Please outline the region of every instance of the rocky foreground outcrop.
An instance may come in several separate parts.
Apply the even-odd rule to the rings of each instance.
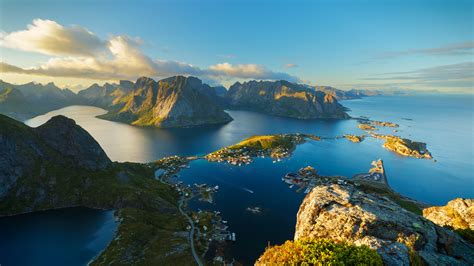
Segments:
[[[390,265],[409,265],[416,262],[422,262],[432,265],[472,265],[474,261],[474,246],[463,239],[458,235],[450,230],[439,226],[421,216],[406,210],[388,197],[380,195],[374,192],[367,192],[351,182],[341,184],[322,184],[315,187],[305,198],[298,212],[295,236],[295,240],[327,238],[336,241],[343,241],[357,245],[366,245],[375,250],[380,254],[385,264]]]
[[[139,126],[151,126],[164,128],[183,127],[189,127],[208,124],[218,124],[230,122],[233,119],[205,92],[209,86],[204,84],[198,78],[192,77],[176,76],[158,81],[145,77],[139,78],[135,83],[132,90],[115,100],[111,109],[107,114],[100,116],[101,118],[128,123]]]
[[[454,229],[467,229],[474,230],[474,199],[466,199],[458,198],[448,202],[446,206],[436,206],[423,209],[423,216],[427,219],[441,226],[448,226]]]
[[[231,86],[225,98],[232,109],[245,109],[273,115],[301,119],[345,119],[349,117],[345,111],[344,107],[338,103],[334,96],[321,91],[316,91],[305,86],[281,80],[282,81],[251,81],[243,83],[238,82]]]

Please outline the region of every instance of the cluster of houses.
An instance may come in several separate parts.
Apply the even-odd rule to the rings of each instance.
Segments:
[[[255,154],[250,154],[249,151],[245,150],[244,148],[238,149],[233,149],[225,148],[205,156],[207,160],[213,162],[226,162],[230,164],[235,165],[242,166],[240,165],[250,164],[252,161],[252,156],[255,156]],[[264,156],[262,152],[261,156]],[[261,154],[257,154],[258,157]]]

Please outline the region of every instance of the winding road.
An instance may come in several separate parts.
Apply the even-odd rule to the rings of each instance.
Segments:
[[[182,206],[184,201],[184,195],[179,201],[179,203],[178,208],[182,215],[186,217],[191,227],[191,229],[189,233],[188,240],[189,240],[192,253],[193,256],[196,262],[199,266],[203,266],[204,265],[201,260],[195,249],[194,242],[194,235],[195,227],[193,222],[191,218],[182,210]]]

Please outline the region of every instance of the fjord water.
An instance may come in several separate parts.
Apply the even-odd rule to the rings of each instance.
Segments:
[[[192,208],[220,210],[224,220],[228,220],[230,230],[237,233],[237,241],[232,248],[236,259],[250,265],[269,243],[277,244],[293,237],[296,215],[304,194],[296,192],[280,181],[283,175],[308,165],[315,167],[322,175],[340,175],[349,176],[368,171],[371,161],[380,158],[384,160],[390,186],[402,194],[430,204],[443,204],[456,197],[474,197],[473,126],[473,95],[422,95],[410,96],[373,97],[343,102],[353,117],[366,116],[378,120],[399,123],[398,132],[394,133],[392,128],[380,129],[381,133],[394,134],[414,140],[426,142],[436,161],[402,157],[382,148],[382,140],[368,138],[361,143],[353,143],[343,139],[311,141],[299,146],[292,157],[276,163],[268,158],[255,160],[252,164],[240,167],[198,160],[191,162],[189,169],[182,169],[178,178],[189,184],[205,182],[211,185],[219,185],[220,191],[215,195],[215,204],[202,203],[196,200],[190,203]],[[202,155],[239,141],[252,135],[283,133],[308,133],[326,137],[333,137],[345,134],[364,134],[358,129],[356,120],[334,121],[303,121],[269,116],[243,111],[228,111],[235,120],[227,125],[186,129],[161,129],[139,128],[119,123],[102,120],[93,117],[106,111],[95,107],[71,106],[26,121],[27,125],[38,126],[56,114],[62,114],[74,119],[96,139],[112,160],[123,161],[148,162],[170,155]],[[257,215],[247,211],[247,207],[260,207],[263,211]]]
[[[16,265],[85,265],[102,251],[112,239],[117,226],[112,211],[105,211],[82,208],[68,208],[20,215],[11,217],[0,218],[0,262],[1,266]]]

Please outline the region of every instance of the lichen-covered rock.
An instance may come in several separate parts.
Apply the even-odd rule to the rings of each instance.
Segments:
[[[337,241],[343,241],[359,245],[366,245],[378,252],[387,265],[409,265],[411,260],[420,259],[430,265],[472,265],[474,261],[474,246],[467,242],[451,231],[436,225],[420,216],[406,210],[393,201],[386,197],[373,193],[364,192],[353,184],[347,183],[346,185],[330,184],[317,186],[306,196],[298,212],[295,239],[327,238]]]
[[[455,229],[469,229],[474,230],[474,199],[466,199],[458,198],[451,201],[445,206],[436,206],[424,209],[423,212],[424,217],[441,226],[447,226],[451,227]]]

